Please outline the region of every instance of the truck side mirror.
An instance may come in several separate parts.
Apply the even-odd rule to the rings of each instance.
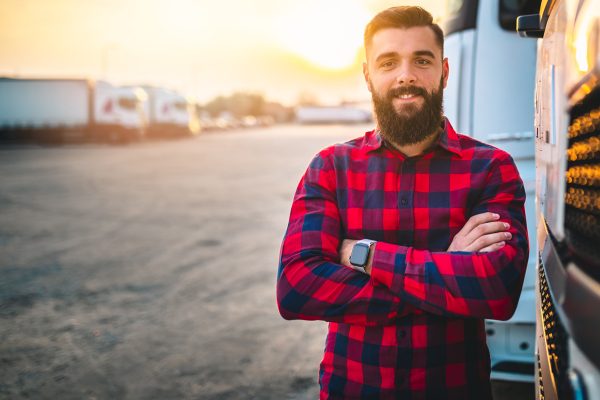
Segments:
[[[521,37],[530,38],[542,38],[544,33],[544,29],[540,26],[540,18],[539,14],[532,14],[528,15],[523,15],[518,17],[516,24],[516,29],[518,33]]]

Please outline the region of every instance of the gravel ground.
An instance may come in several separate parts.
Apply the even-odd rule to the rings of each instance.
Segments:
[[[316,127],[285,126],[261,129],[202,135],[193,139],[122,146],[79,145],[56,147],[16,146],[0,148],[0,394],[0,398],[73,399],[312,399],[318,397],[317,374],[326,327],[322,322],[284,321],[278,315],[275,302],[275,282],[278,252],[295,187],[310,158],[322,147],[363,134],[365,126],[338,126]],[[496,383],[496,399],[533,399],[533,385]]]

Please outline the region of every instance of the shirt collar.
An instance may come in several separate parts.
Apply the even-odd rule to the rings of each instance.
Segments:
[[[462,154],[462,149],[460,145],[460,141],[456,132],[447,118],[444,118],[444,129],[441,135],[439,136],[437,144],[443,148],[459,156],[463,155]]]
[[[459,156],[462,156],[462,150],[460,145],[460,141],[456,132],[447,118],[444,118],[443,122],[444,128],[441,134],[440,134],[436,143],[433,147],[439,146],[442,148]],[[384,146],[384,142],[378,129],[366,133],[364,140],[363,149],[367,152],[378,150]]]

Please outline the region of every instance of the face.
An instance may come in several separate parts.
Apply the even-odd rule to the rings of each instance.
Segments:
[[[385,138],[399,145],[419,143],[437,132],[442,120],[442,106],[443,88],[447,87],[448,65],[446,58],[442,60],[442,50],[437,43],[433,31],[427,27],[413,27],[405,29],[391,28],[376,31],[367,48],[367,61],[363,66],[364,75],[372,95],[380,131]]]

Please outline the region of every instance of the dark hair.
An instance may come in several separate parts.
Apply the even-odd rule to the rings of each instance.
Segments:
[[[375,33],[381,29],[392,28],[400,28],[402,29],[414,27],[427,26],[431,28],[435,35],[436,41],[440,47],[443,55],[444,36],[443,32],[439,25],[434,23],[432,15],[423,8],[416,6],[398,6],[389,8],[377,14],[366,26],[364,34],[364,45],[366,49]]]

